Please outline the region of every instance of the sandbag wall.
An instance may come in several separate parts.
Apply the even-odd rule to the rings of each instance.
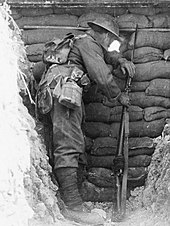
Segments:
[[[151,158],[155,148],[153,140],[161,134],[165,124],[165,119],[169,117],[170,113],[170,64],[169,60],[170,38],[170,32],[150,31],[149,28],[170,28],[170,18],[166,9],[156,8],[157,9],[137,8],[126,9],[121,7],[117,10],[113,9],[103,15],[111,18],[115,15],[121,29],[135,29],[137,23],[140,28],[147,28],[147,31],[138,30],[135,48],[134,62],[136,66],[136,75],[133,81],[130,94],[131,104],[129,109],[130,117],[129,159],[128,188],[128,196],[130,190],[137,186],[144,185],[147,174],[147,169],[151,161]],[[86,115],[83,129],[86,139],[86,150],[88,163],[86,179],[82,185],[81,192],[85,201],[111,201],[116,198],[115,193],[116,188],[115,177],[112,172],[112,164],[116,151],[122,108],[118,102],[103,104],[104,94],[96,87],[92,87],[84,96],[85,109]],[[93,19],[101,15],[96,12],[92,12],[81,15],[81,11],[60,11],[50,8],[27,9],[21,8],[12,12],[19,27],[23,29],[22,34],[26,46],[28,59],[33,63],[33,70],[34,76],[38,81],[44,71],[44,65],[41,60],[44,43],[55,37],[62,38],[66,33],[71,32],[79,34],[84,32],[74,29],[59,28],[51,29],[47,26],[70,26],[74,27],[81,26],[86,27],[89,19]],[[127,38],[121,47],[121,51],[127,59],[131,59],[131,54],[134,42],[134,32],[125,32],[121,33]],[[125,78],[119,69],[113,69],[113,74],[118,85],[123,92],[125,85]],[[41,29],[30,29],[29,26],[45,26]]]

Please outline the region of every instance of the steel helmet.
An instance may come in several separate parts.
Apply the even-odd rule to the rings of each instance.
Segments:
[[[110,32],[120,41],[121,39],[119,36],[119,29],[118,25],[114,19],[104,17],[100,17],[96,18],[94,21],[90,21],[86,23],[92,28],[92,25],[96,25],[100,27],[105,29],[106,30]]]

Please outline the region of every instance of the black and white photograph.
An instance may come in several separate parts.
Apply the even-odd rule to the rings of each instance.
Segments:
[[[170,0],[0,0],[0,151],[1,155],[0,160],[0,226],[170,226]]]

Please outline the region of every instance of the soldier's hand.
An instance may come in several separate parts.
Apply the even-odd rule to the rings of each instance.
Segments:
[[[130,103],[129,95],[125,93],[122,92],[119,97],[118,100],[120,104],[124,106],[129,107]]]
[[[124,74],[126,74],[127,71],[128,75],[129,76],[132,78],[133,78],[135,74],[135,65],[133,64],[134,63],[123,58],[120,62],[120,66],[123,73]]]

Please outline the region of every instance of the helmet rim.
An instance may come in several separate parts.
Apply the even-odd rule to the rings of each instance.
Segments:
[[[121,39],[119,35],[119,31],[118,28],[119,30],[118,26],[115,21],[108,20],[104,18],[103,19],[102,21],[101,18],[100,18],[96,19],[97,20],[87,22],[88,25],[90,25],[88,26],[92,28],[92,25],[96,25],[108,31],[114,35],[115,37],[116,35],[117,40],[120,41],[121,41]]]

